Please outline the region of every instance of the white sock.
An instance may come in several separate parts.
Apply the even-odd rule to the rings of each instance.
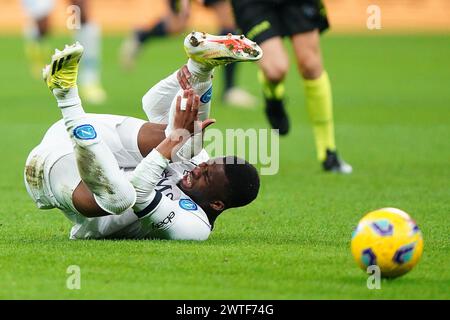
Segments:
[[[192,75],[191,82],[195,83],[196,82],[202,82],[210,80],[212,76],[214,68],[204,65],[189,58],[187,63],[187,67],[191,74]]]
[[[55,89],[54,88],[53,93],[57,101],[58,105],[62,112],[65,112],[63,111],[66,107],[70,107],[72,106],[74,107],[79,106],[78,108],[74,108],[71,110],[81,110],[80,113],[81,111],[84,115],[84,111],[81,106],[81,100],[78,93],[78,89],[79,88],[75,87],[74,88],[66,89]]]
[[[63,116],[66,128],[73,143],[74,152],[76,156],[78,169],[81,177],[83,181],[94,195],[95,200],[100,207],[107,212],[113,214],[119,214],[133,206],[136,199],[136,192],[119,167],[117,161],[109,148],[99,135],[92,120],[87,116],[82,107],[77,88],[69,89],[54,89],[53,93],[56,97]]]

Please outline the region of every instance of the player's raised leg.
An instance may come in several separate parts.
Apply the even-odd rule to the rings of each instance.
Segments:
[[[189,85],[200,98],[200,103],[198,115],[200,120],[207,120],[211,104],[212,90],[212,75],[215,67],[228,64],[233,62],[256,61],[260,59],[263,54],[261,48],[255,43],[242,36],[233,35],[229,34],[225,36],[216,36],[201,32],[194,31],[186,36],[184,43],[184,47],[189,59],[187,63],[187,69],[189,80]],[[166,135],[170,133],[172,129],[172,117],[175,111],[175,97],[182,94],[183,89],[187,87],[181,88],[177,76],[177,71],[167,78],[161,81],[149,90],[143,99],[143,107],[150,121],[154,121],[167,124]],[[167,102],[170,98],[171,103],[169,108]]]
[[[254,61],[259,60],[262,55],[262,51],[259,46],[242,36],[229,35],[225,36],[215,36],[199,32],[192,32],[185,38],[184,42],[185,50],[189,58],[187,64],[187,68],[180,69],[161,81],[150,89],[143,98],[143,108],[147,115],[150,121],[165,124],[170,124],[169,118],[170,110],[174,111],[175,97],[182,94],[182,89],[189,89],[185,86],[181,88],[179,78],[180,72],[184,73],[183,77],[185,84],[194,89],[196,95],[201,97],[199,109],[199,119],[204,120],[208,117],[212,92],[212,75],[215,67],[233,62]],[[167,107],[172,104],[171,108]]]
[[[230,35],[222,36],[216,36],[205,33],[197,32],[193,32],[186,36],[184,43],[185,50],[189,58],[186,67],[180,70],[184,78],[189,80],[185,82],[200,98],[200,102],[198,114],[200,120],[204,121],[208,118],[211,104],[212,90],[212,75],[215,67],[233,62],[256,61],[260,59],[263,54],[261,48],[255,43],[247,39],[243,36]],[[172,120],[175,110],[176,96],[182,95],[183,89],[189,89],[185,86],[180,88],[180,83],[178,78],[179,72],[177,71],[151,88],[143,98],[143,107],[150,121],[167,124],[166,133],[167,137],[172,129]],[[183,148],[189,149],[189,143],[186,143]],[[170,108],[167,108],[167,101],[171,101]]]
[[[184,47],[189,59],[187,66],[190,73],[189,83],[195,91],[195,93],[201,97],[201,103],[206,103],[210,101],[212,94],[212,73],[215,67],[238,62],[255,61],[259,60],[263,55],[262,49],[255,43],[249,40],[242,35],[236,35],[228,34],[224,36],[216,36],[205,33],[194,31],[185,37],[184,43]],[[204,121],[208,115],[207,113],[203,120],[202,116],[202,110],[200,107],[199,112],[199,118]]]
[[[55,97],[62,113],[67,131],[72,141],[78,169],[82,180],[93,194],[96,202],[101,209],[112,214],[119,214],[134,205],[136,195],[133,187],[120,170],[117,161],[111,151],[98,134],[94,126],[84,112],[78,93],[77,84],[78,67],[83,51],[83,47],[78,43],[71,46],[66,46],[63,51],[56,50],[51,62],[42,72],[47,85]]]

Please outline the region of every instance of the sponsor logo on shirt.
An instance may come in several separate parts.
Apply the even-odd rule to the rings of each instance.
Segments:
[[[179,206],[184,209],[186,210],[193,211],[197,210],[197,205],[192,200],[188,199],[180,199],[179,202]]]
[[[168,216],[158,223],[153,223],[152,225],[153,229],[164,229],[167,225],[171,224],[173,220],[175,217],[175,212],[173,211],[171,211]]]
[[[85,124],[83,125],[77,126],[73,131],[74,136],[78,139],[83,140],[91,140],[96,138],[97,136],[97,134],[93,126],[89,124]]]

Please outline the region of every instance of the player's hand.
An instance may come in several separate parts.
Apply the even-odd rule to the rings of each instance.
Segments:
[[[194,93],[193,89],[189,89],[183,91],[183,99],[179,95],[177,98],[176,105],[176,109],[174,121],[174,129],[182,129],[187,130],[190,134],[194,134],[204,130],[209,126],[217,121],[214,119],[207,119],[203,121],[198,121],[198,111],[200,103],[200,97]]]
[[[166,158],[170,160],[172,159],[176,159],[176,153],[192,135],[197,136],[198,132],[201,139],[203,130],[211,124],[215,123],[215,119],[208,119],[202,122],[198,120],[198,111],[200,103],[200,97],[194,93],[194,89],[189,89],[183,91],[183,97],[178,96],[176,100],[176,107],[173,122],[173,130],[170,135],[159,144],[156,149]]]
[[[183,90],[187,90],[192,88],[191,84],[190,83],[191,74],[186,65],[185,65],[177,71],[177,78],[180,85]]]
[[[190,134],[194,134],[194,124],[198,119],[198,109],[200,102],[199,96],[194,93],[193,89],[187,89],[189,90],[184,90],[183,97],[178,96],[176,102],[176,108],[174,120],[174,130],[187,130]]]

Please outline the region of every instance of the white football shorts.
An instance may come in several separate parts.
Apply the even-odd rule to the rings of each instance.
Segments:
[[[50,127],[40,144],[32,150],[27,159],[24,174],[26,188],[29,194],[39,208],[44,209],[58,208],[66,213],[70,212],[77,213],[72,202],[72,193],[81,181],[78,171],[71,141],[62,119]],[[90,123],[94,126],[97,132],[113,153],[120,167],[126,171],[135,168],[143,158],[139,150],[137,140],[138,133],[145,121],[140,119],[122,116],[88,114]]]

